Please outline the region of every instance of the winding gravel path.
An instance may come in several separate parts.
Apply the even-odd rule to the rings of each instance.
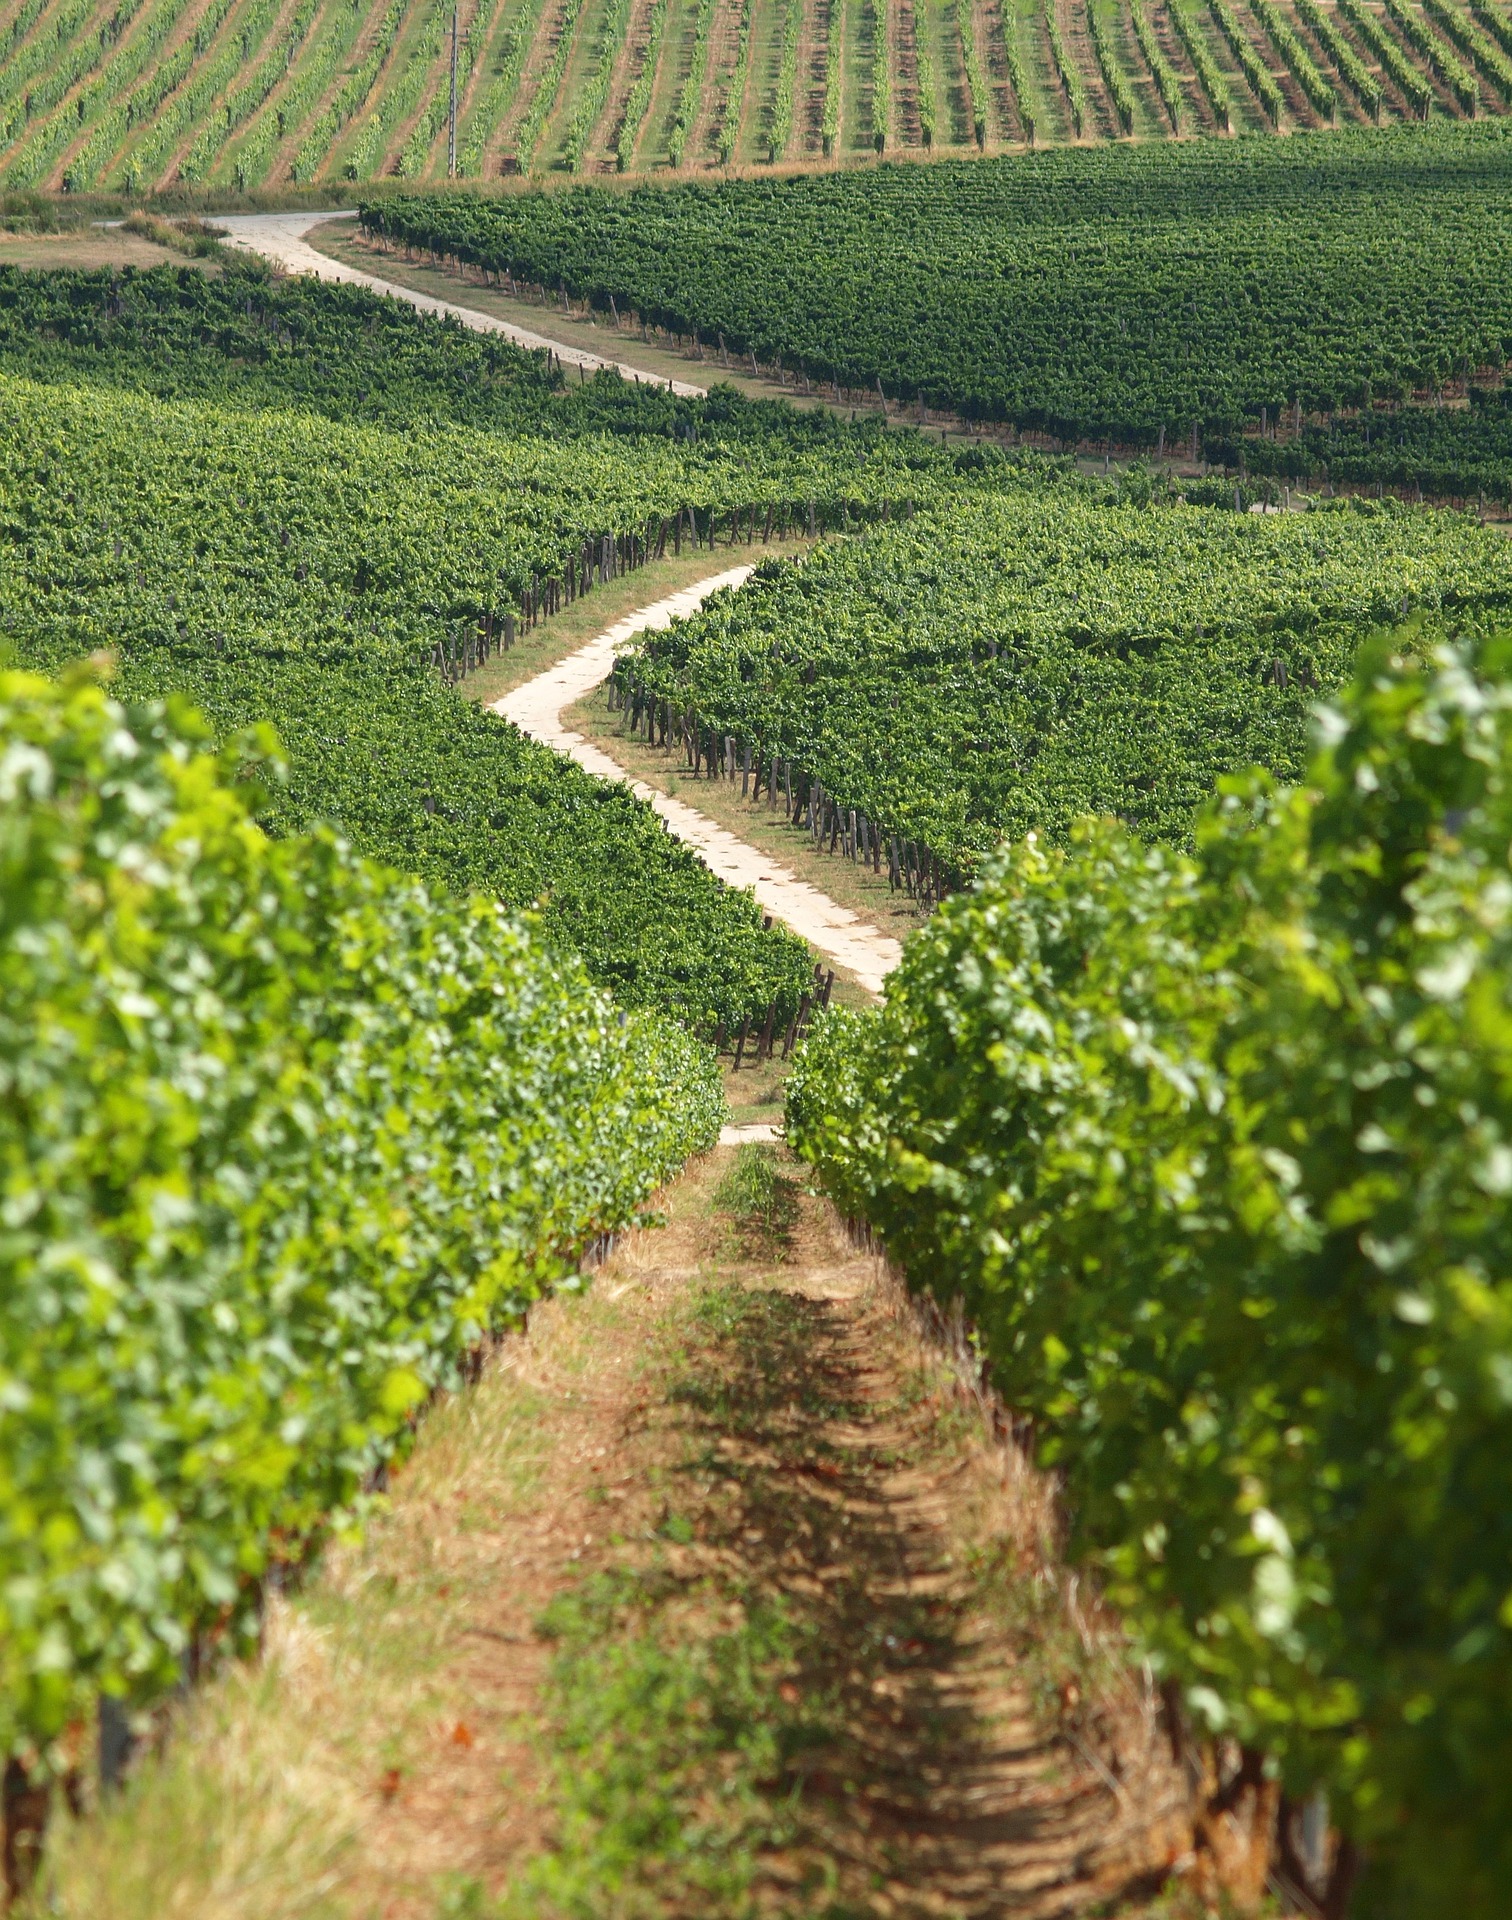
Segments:
[[[422,312],[451,316],[475,331],[502,335],[521,348],[552,351],[563,364],[581,367],[590,372],[613,369],[625,379],[668,388],[676,395],[700,398],[708,389],[691,383],[664,379],[633,366],[596,355],[474,309],[427,295],[338,261],[312,247],[305,237],[313,227],[335,218],[354,218],[352,210],[215,216],[215,225],[226,230],[226,245],[260,255],[289,273],[310,274],[325,280],[360,285],[410,304]]]
[[[633,792],[652,806],[675,835],[697,850],[714,873],[734,887],[752,889],[760,905],[875,994],[901,956],[901,944],[689,804],[638,781],[630,781]],[[605,779],[625,781],[625,770],[606,753],[564,724],[562,711],[589,693],[607,676],[617,652],[639,631],[663,627],[693,612],[717,588],[742,585],[754,569],[741,566],[715,576],[625,617],[568,657],[492,704],[492,708],[536,739],[573,758],[587,770]]]

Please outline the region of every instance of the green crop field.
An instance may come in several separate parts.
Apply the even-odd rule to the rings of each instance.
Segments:
[[[52,271],[0,264],[0,1900],[14,1920],[313,1920],[1050,1913],[1129,1919],[1501,1920],[1512,1906],[1512,567],[1512,32],[1506,0],[118,0],[0,0],[0,204]],[[176,206],[356,206],[372,287],[277,270]],[[53,232],[169,190],[118,234]],[[569,365],[573,340],[614,343],[637,367]]]
[[[1111,146],[797,177],[486,197],[464,192],[395,196],[363,206],[363,224],[392,243],[425,248],[510,283],[519,278],[761,362],[774,374],[921,421],[931,409],[1061,448],[1109,446],[1272,476],[1404,489],[1416,498],[1512,500],[1512,421],[1505,375],[1512,342],[1512,129],[1503,121],[1243,141]]]
[[[0,629],[12,660],[51,672],[97,647],[118,653],[122,687],[136,698],[189,693],[222,730],[273,720],[285,736],[291,774],[270,805],[282,831],[336,819],[366,852],[454,889],[484,888],[521,909],[541,901],[545,925],[628,1003],[658,1005],[712,1036],[775,1003],[786,1022],[809,976],[805,949],[782,929],[764,930],[753,900],[724,888],[624,790],[607,788],[461,698],[439,676],[500,646],[507,630],[661,544],[787,522],[841,527],[961,483],[953,460],[936,447],[725,397],[682,403],[612,378],[567,390],[540,358],[435,322],[358,290],[274,279],[255,267],[208,279],[190,268],[135,277],[124,289],[109,273],[0,278],[0,497],[19,503],[0,536]]]
[[[1000,0],[459,0],[137,0],[13,0],[0,11],[0,188],[148,191],[173,186],[231,189],[448,177],[454,56],[457,177],[490,182],[513,174],[698,171],[1018,148],[1029,144],[1257,133],[1503,113],[1512,102],[1512,13],[1494,0]]]
[[[904,845],[959,880],[1001,841],[1032,833],[1060,842],[1085,815],[1116,814],[1149,839],[1182,842],[1219,776],[1254,763],[1293,779],[1305,768],[1309,714],[1319,695],[1346,680],[1362,639],[1411,613],[1433,630],[1512,614],[1512,550],[1503,536],[1453,516],[1359,502],[1318,502],[1306,513],[1252,515],[1219,507],[1120,501],[1099,485],[1029,483],[940,507],[791,563],[770,562],[739,595],[722,595],[667,635],[648,635],[618,663],[628,702],[666,700],[750,752],[758,768],[781,762],[794,810],[817,809],[844,834],[850,856],[896,862]]]

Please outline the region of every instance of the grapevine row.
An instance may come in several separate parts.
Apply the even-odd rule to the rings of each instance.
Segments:
[[[402,237],[410,227],[471,266],[550,283],[601,308],[636,309],[659,326],[820,378],[1057,438],[1200,450],[1207,436],[1237,465],[1245,422],[1326,416],[1464,383],[1494,399],[1512,331],[1512,234],[1505,199],[1512,162],[1499,125],[1486,123],[1321,135],[1235,147],[1217,142],[1057,153],[683,189],[520,196],[493,205],[465,195],[389,205],[382,230]],[[927,295],[943,281],[952,289],[948,303]]]
[[[1117,125],[1125,135],[1132,134],[1134,119],[1134,98],[1131,86],[1123,70],[1109,30],[1108,18],[1095,3],[1088,6],[1087,17],[1089,32],[1100,70],[1112,104]]]
[[[841,129],[843,60],[847,6],[851,0],[828,0],[828,32],[826,42],[824,95],[821,120],[821,148],[825,157],[831,157],[835,152]]]
[[[1082,138],[1091,115],[1081,74],[1065,47],[1057,16],[1057,0],[1042,0],[1044,21],[1053,69],[1064,91],[1068,105],[1073,132],[1077,138]]]
[[[459,139],[459,168],[463,173],[478,176],[483,172],[485,146],[493,130],[503,124],[517,96],[542,0],[523,0],[502,30],[497,67],[466,117]]]
[[[1401,0],[1385,0],[1385,14],[1412,47],[1422,55],[1431,70],[1441,78],[1465,112],[1473,116],[1478,106],[1479,90],[1473,75],[1433,31],[1425,20]]]
[[[1226,132],[1232,130],[1232,100],[1226,80],[1213,59],[1194,9],[1183,0],[1169,0],[1170,14],[1175,31],[1190,59],[1199,82],[1220,127]]]
[[[566,0],[557,24],[558,38],[550,59],[540,75],[537,87],[516,128],[514,139],[518,168],[523,172],[530,171],[548,118],[557,100],[572,52],[573,38],[584,0]]]
[[[1406,57],[1396,40],[1386,31],[1379,18],[1363,0],[1337,0],[1339,13],[1357,32],[1364,43],[1380,62],[1385,72],[1407,101],[1411,110],[1426,120],[1433,102],[1432,86]]]
[[[728,166],[734,157],[739,136],[749,62],[753,21],[752,0],[740,0],[737,28],[736,60],[729,79],[726,98],[715,139],[715,154],[720,165]]]
[[[1010,13],[1003,20],[1003,52],[1016,112],[1026,145],[1034,146],[1037,128],[1032,95],[1027,82],[1016,39],[1016,17]]]
[[[1250,0],[1253,12],[1285,65],[1314,109],[1326,120],[1333,121],[1337,114],[1337,96],[1334,88],[1324,77],[1274,0]]]
[[[977,40],[975,11],[971,0],[955,0],[955,21],[960,44],[967,111],[973,137],[980,151],[986,149],[989,125],[988,113],[989,90]]]
[[[347,75],[333,97],[304,132],[291,163],[291,176],[297,184],[312,180],[319,171],[337,137],[366,104],[395,49],[407,11],[407,0],[389,0],[376,32],[373,47]]]
[[[648,112],[658,70],[662,41],[671,0],[652,0],[644,58],[627,100],[624,115],[616,137],[615,151],[617,170],[623,172],[628,170],[633,160],[636,146]]]
[[[768,161],[774,164],[786,157],[791,138],[793,102],[797,81],[798,52],[803,20],[803,0],[785,0],[779,62],[766,146]]]
[[[3,179],[16,186],[38,184],[77,136],[80,128],[112,104],[118,91],[131,87],[177,27],[189,0],[148,0],[121,47],[101,66],[98,60],[99,48],[85,43],[30,95],[30,108],[37,125],[5,163]]]
[[[617,58],[629,28],[634,0],[610,0],[602,19],[589,75],[575,90],[562,156],[569,172],[580,173],[588,154],[588,142],[607,101]]]
[[[1207,0],[1209,10],[1272,128],[1279,129],[1285,102],[1272,74],[1261,59],[1227,0]]]
[[[1512,63],[1497,43],[1483,33],[1455,6],[1448,4],[1448,0],[1424,0],[1425,12],[1461,49],[1476,67],[1501,93],[1504,99],[1512,101]]]
[[[417,177],[425,172],[435,140],[448,123],[451,91],[450,63],[447,59],[431,85],[429,101],[405,141],[399,157],[398,172],[405,177]],[[494,8],[481,3],[476,9],[465,33],[460,34],[457,51],[456,82],[458,101],[462,98],[473,70],[486,44],[494,19]]]
[[[1180,134],[1185,105],[1179,77],[1168,61],[1159,45],[1145,0],[1131,0],[1131,17],[1137,42],[1151,73],[1173,134]]]
[[[679,91],[669,134],[668,156],[670,164],[675,170],[682,165],[687,142],[696,120],[706,78],[709,40],[714,14],[715,0],[698,0],[689,70]]]
[[[1382,103],[1382,88],[1339,29],[1331,13],[1320,4],[1320,0],[1296,0],[1299,15],[1314,34],[1344,81],[1374,121],[1379,122]]]
[[[399,53],[404,26],[397,27],[389,50],[391,57],[380,70],[384,81],[380,89],[375,81],[376,105],[366,116],[340,170],[347,179],[360,180],[370,178],[380,171],[392,136],[415,109],[430,86],[439,59],[450,42],[450,10],[434,2],[423,12],[419,31],[409,41],[401,60]],[[365,98],[347,117],[367,103]]]
[[[175,150],[197,126],[203,129],[185,155],[179,172],[190,181],[201,179],[230,129],[250,113],[271,88],[271,77],[260,89],[257,79],[238,88],[237,81],[276,27],[281,11],[278,0],[257,0],[212,58],[188,79],[142,140],[135,144],[114,171],[124,184],[153,184],[164,176]],[[265,56],[255,73],[276,76],[306,33],[316,10],[312,0],[291,21],[283,47]],[[212,121],[215,103],[225,97],[225,104]]]
[[[301,48],[290,47],[284,71],[275,75],[259,106],[254,107],[246,133],[232,147],[217,172],[228,173],[241,192],[260,184],[267,176],[279,146],[303,126],[354,47],[364,21],[364,0],[342,0],[342,4],[325,7],[320,28],[312,31]]]
[[[921,846],[948,875],[964,875],[1002,836],[1063,840],[1080,812],[1114,812],[1153,839],[1184,840],[1194,811],[1219,775],[1255,760],[1297,776],[1313,700],[1346,677],[1355,648],[1376,625],[1416,606],[1430,624],[1512,606],[1512,560],[1495,534],[1403,511],[1256,516],[1197,507],[1128,507],[1087,492],[1021,485],[872,529],[851,546],[766,570],[735,599],[714,601],[667,636],[648,635],[617,664],[624,683],[751,754],[754,763],[791,762],[810,781],[890,837]]]
[[[455,1385],[488,1335],[517,1321],[593,1241],[626,1225],[660,1181],[716,1136],[723,1102],[711,1056],[667,1021],[617,1012],[570,957],[492,903],[451,898],[360,860],[329,830],[269,839],[252,822],[246,771],[278,762],[279,742],[266,726],[212,747],[195,716],[13,673],[0,681],[5,737],[48,775],[10,788],[2,805],[7,836],[34,849],[23,886],[11,890],[2,942],[9,996],[0,1049],[26,1086],[0,1119],[12,1180],[38,1200],[4,1246],[0,1338],[8,1369],[0,1432],[8,1489],[0,1546],[6,1685],[0,1693],[0,1744],[12,1783],[44,1785],[68,1727],[157,1704],[211,1646],[248,1647],[268,1584],[376,1487],[430,1393]],[[122,890],[121,844],[140,851],[132,887]]]
[[[1299,789],[1249,775],[1209,801],[1190,858],[1150,849],[1109,820],[1084,821],[1064,857],[1024,839],[909,941],[880,1012],[829,1014],[788,1083],[787,1134],[843,1213],[869,1227],[910,1282],[971,1327],[973,1350],[1062,1492],[1066,1550],[1094,1573],[1162,1688],[1166,1724],[1194,1759],[1215,1749],[1278,1783],[1281,1836],[1311,1796],[1338,1837],[1286,1870],[1313,1913],[1494,1914],[1512,1899],[1512,1734],[1500,1706],[1512,1681],[1505,1462],[1512,1439],[1512,1308],[1507,1297],[1512,1116],[1498,1043],[1512,943],[1503,861],[1512,827],[1512,728],[1505,699],[1512,641],[1505,635],[1430,664],[1375,649],[1335,710]]]
[[[936,127],[936,106],[934,61],[928,45],[928,35],[931,24],[927,0],[915,7],[913,21],[915,40],[915,70],[918,114],[921,143],[926,150],[934,145]]]

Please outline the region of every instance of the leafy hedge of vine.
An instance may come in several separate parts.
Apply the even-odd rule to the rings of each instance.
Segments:
[[[268,1570],[353,1509],[431,1391],[455,1383],[471,1352],[567,1271],[588,1240],[629,1223],[657,1183],[716,1135],[724,1104],[713,1057],[678,1026],[655,1015],[619,1013],[579,966],[494,902],[448,898],[360,859],[330,831],[270,840],[255,825],[247,774],[276,772],[277,741],[265,727],[212,748],[206,727],[185,706],[123,706],[85,677],[58,683],[13,673],[0,679],[0,838],[5,848],[0,946],[0,1137],[9,1212],[0,1258],[0,1753],[45,1773],[56,1738],[104,1693],[136,1705],[174,1683],[197,1641],[233,1644],[255,1618]]]
[[[1370,652],[1299,789],[1236,778],[1203,816],[1193,856],[1140,846],[1110,822],[1084,824],[1065,853],[1022,840],[912,938],[879,1013],[831,1015],[801,1055],[789,1094],[788,1132],[842,1208],[871,1222],[917,1285],[965,1303],[993,1378],[1063,1479],[1073,1552],[1092,1560],[1137,1637],[1197,1723],[1273,1756],[1293,1794],[1325,1784],[1337,1819],[1373,1862],[1357,1909],[1390,1920],[1501,1912],[1512,1894],[1512,1525],[1505,1474],[1512,1443],[1512,978],[1512,642],[1419,663]]]

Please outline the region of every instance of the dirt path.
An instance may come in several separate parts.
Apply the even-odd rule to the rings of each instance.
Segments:
[[[1001,1415],[879,1262],[854,1246],[831,1208],[801,1192],[791,1160],[721,1151],[697,1162],[656,1200],[665,1224],[628,1234],[586,1290],[545,1303],[486,1360],[479,1381],[433,1408],[362,1544],[337,1550],[301,1592],[270,1607],[265,1659],[214,1678],[182,1712],[164,1758],[144,1760],[132,1791],[56,1842],[47,1910],[57,1920],[515,1920],[574,1914],[658,1919],[1053,1920],[1133,1899],[1187,1849],[1191,1827],[1147,1690],[1054,1557],[1047,1487],[1004,1438]]]
[[[874,994],[901,956],[901,944],[876,930],[859,916],[695,808],[636,780],[631,789],[654,808],[674,834],[698,850],[713,872],[733,886],[752,889],[759,903]],[[668,626],[673,619],[691,614],[716,589],[741,585],[754,569],[740,565],[628,616],[554,666],[492,704],[492,710],[513,721],[522,731],[570,756],[590,772],[615,781],[627,777],[618,762],[564,723],[562,713],[605,679],[617,652],[639,631]]]
[[[521,347],[536,350],[549,349],[566,365],[579,366],[590,372],[611,369],[626,379],[666,387],[676,394],[697,398],[707,391],[703,386],[653,375],[640,368],[594,354],[474,309],[401,286],[317,251],[304,237],[314,227],[330,219],[355,217],[349,212],[281,213],[216,216],[216,225],[227,230],[226,245],[261,255],[290,273],[311,274],[326,280],[361,285],[411,305],[423,312],[450,316],[476,331],[502,335]]]

